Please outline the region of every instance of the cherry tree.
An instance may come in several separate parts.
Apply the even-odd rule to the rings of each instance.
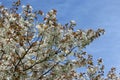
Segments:
[[[115,72],[115,68],[111,68],[111,69],[107,75],[107,77],[104,76],[104,66],[102,62],[103,62],[101,58],[97,60],[97,64],[94,64],[93,60],[93,56],[84,51],[83,49],[97,38],[104,34],[104,29],[99,29],[95,31],[91,29],[85,30],[74,30],[75,25],[76,27],[76,23],[73,19],[68,23],[64,25],[60,24],[57,20],[56,16],[57,12],[55,9],[50,10],[45,16],[41,10],[35,11],[33,11],[33,9],[31,5],[23,5],[21,6],[21,1],[19,0],[16,2],[14,2],[12,8],[7,8],[3,5],[0,6],[0,76],[1,80],[120,80],[119,76],[117,76]],[[83,67],[86,69],[85,72],[77,72],[76,69],[81,68]],[[40,16],[44,17],[42,22],[39,20]],[[18,11],[20,7],[22,7],[22,11],[18,13]]]

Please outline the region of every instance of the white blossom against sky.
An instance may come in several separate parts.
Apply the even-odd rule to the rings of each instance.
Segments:
[[[96,59],[100,57],[102,57],[104,61],[106,72],[112,67],[115,66],[119,71],[120,65],[120,28],[120,0],[22,0],[23,5],[24,4],[28,4],[28,3],[32,5],[35,10],[39,9],[46,13],[47,12],[52,9],[56,9],[58,12],[57,14],[58,22],[60,22],[63,24],[67,23],[68,22],[71,20],[75,20],[77,23],[76,29],[83,28],[81,29],[86,29],[90,28],[95,29],[100,28],[104,28],[106,32],[105,31],[105,35],[101,36],[100,38],[95,40],[93,43],[86,47],[86,51],[94,56],[94,59]],[[16,0],[0,0],[0,4],[3,4],[7,6],[10,6],[11,2]]]

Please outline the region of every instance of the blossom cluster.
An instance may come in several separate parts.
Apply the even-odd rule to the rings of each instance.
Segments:
[[[76,23],[73,19],[67,24],[63,25],[58,22],[56,17],[57,11],[58,10],[53,9],[48,12],[45,16],[44,15],[44,13],[40,10],[36,11],[33,11],[33,9],[31,5],[23,5],[22,7],[22,11],[21,13],[17,13],[18,8],[21,4],[20,0],[16,2],[15,1],[12,9],[5,8],[4,6],[0,6],[0,78],[3,80],[75,80],[73,79],[80,80],[104,80],[104,66],[102,62],[102,58],[98,59],[98,63],[96,66],[93,62],[92,55],[86,53],[86,52],[82,50],[94,40],[103,34],[104,34],[104,29],[99,29],[95,31],[91,29],[85,31],[80,29],[76,31],[74,29],[75,25],[76,27]],[[116,80],[120,78],[116,75],[114,68],[112,68],[110,72],[108,74],[108,78],[105,79],[107,79]],[[86,67],[86,72],[80,73],[76,72],[76,68]],[[43,22],[40,22],[38,18],[38,14],[39,15],[43,16]],[[70,58],[74,56],[74,59]]]

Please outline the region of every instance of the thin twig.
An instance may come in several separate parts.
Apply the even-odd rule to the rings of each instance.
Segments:
[[[1,55],[0,59],[1,61],[4,55],[5,54],[6,54],[4,50],[0,50],[3,54]]]
[[[22,71],[24,71],[28,70],[35,66],[35,65],[43,62],[46,61],[52,56],[57,55],[55,54],[59,53],[59,48],[53,55],[45,57],[44,59],[34,63],[34,64],[27,68]]]
[[[58,66],[56,65],[60,63],[58,62],[55,64],[48,70],[42,74],[40,76],[37,80],[41,79],[42,77],[48,73],[56,66]]]

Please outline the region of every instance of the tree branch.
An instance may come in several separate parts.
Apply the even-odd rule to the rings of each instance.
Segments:
[[[48,70],[42,74],[40,76],[37,80],[41,79],[42,77],[48,73],[56,66],[58,66],[56,65],[60,63],[58,62],[55,64]]]
[[[34,63],[34,64],[29,67],[25,69],[22,70],[25,71],[30,69],[35,66],[35,65],[43,62],[46,61],[52,56],[57,55],[55,54],[59,53],[59,48],[54,54],[45,58],[44,59]]]
[[[0,59],[1,61],[4,55],[5,54],[6,54],[4,50],[0,50],[3,54],[1,55]]]

